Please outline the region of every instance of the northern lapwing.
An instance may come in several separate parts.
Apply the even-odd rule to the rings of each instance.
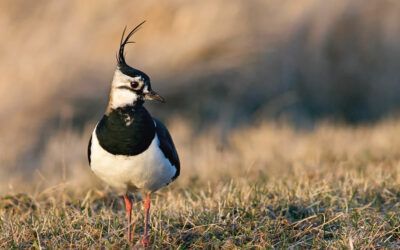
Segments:
[[[130,243],[132,238],[131,231],[131,225],[132,201],[128,193],[140,192],[145,196],[144,201],[145,219],[143,236],[141,242],[145,247],[149,245],[149,225],[150,195],[154,192],[174,181],[180,175],[180,162],[172,139],[166,127],[158,120],[152,117],[143,105],[145,100],[156,100],[164,103],[164,98],[152,90],[149,76],[143,72],[128,65],[125,59],[124,48],[129,43],[133,43],[129,39],[143,25],[143,21],[125,36],[126,26],[123,32],[117,56],[117,66],[112,81],[108,104],[104,116],[97,124],[91,136],[88,147],[88,158],[91,169],[100,179],[122,193],[125,205],[126,215],[128,220],[127,237]]]

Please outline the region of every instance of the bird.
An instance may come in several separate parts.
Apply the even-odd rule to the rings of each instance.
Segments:
[[[133,201],[130,194],[140,193],[145,196],[143,200],[144,208],[144,230],[141,243],[144,247],[149,246],[149,222],[150,216],[151,194],[173,182],[180,174],[180,160],[172,138],[166,126],[159,120],[153,117],[144,106],[145,100],[154,100],[164,103],[165,99],[152,89],[150,78],[146,73],[128,65],[125,59],[125,46],[134,42],[129,39],[141,28],[145,21],[134,27],[125,37],[126,27],[124,28],[117,53],[117,65],[112,80],[108,104],[102,117],[95,127],[90,137],[87,151],[89,164],[91,169],[97,177],[122,194],[127,220],[127,241],[132,242],[131,228],[132,224],[131,218]]]

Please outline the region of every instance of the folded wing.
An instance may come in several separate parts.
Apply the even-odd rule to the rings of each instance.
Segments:
[[[156,124],[156,131],[160,144],[159,146],[164,155],[176,169],[176,172],[172,180],[174,180],[179,176],[180,172],[180,164],[179,157],[171,137],[166,127],[159,120],[155,119],[154,120]]]

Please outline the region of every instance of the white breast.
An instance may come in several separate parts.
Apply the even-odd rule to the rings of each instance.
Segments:
[[[111,186],[124,191],[134,191],[135,188],[141,189],[152,192],[157,190],[171,182],[173,176],[175,175],[176,169],[164,155],[159,146],[159,140],[156,134],[150,145],[145,151],[138,155],[132,156],[114,155],[104,150],[100,145],[94,130],[92,134],[91,157],[91,168],[98,177]]]

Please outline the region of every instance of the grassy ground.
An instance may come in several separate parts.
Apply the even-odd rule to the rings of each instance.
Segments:
[[[311,132],[297,131],[289,127],[267,124],[235,131],[227,142],[221,144],[216,136],[217,132],[211,132],[194,139],[172,125],[172,131],[181,131],[175,135],[184,165],[180,180],[153,196],[151,227],[152,248],[174,248],[184,249],[221,248],[225,249],[244,248],[256,249],[269,248],[337,248],[341,249],[400,248],[400,178],[399,174],[400,146],[400,122],[386,122],[371,127],[349,127],[322,125]],[[0,202],[0,248],[84,248],[91,247],[130,248],[125,238],[125,218],[121,198],[107,188],[80,185],[66,182],[44,190],[2,196]],[[136,221],[135,242],[143,230],[143,215],[139,200],[133,210]]]

